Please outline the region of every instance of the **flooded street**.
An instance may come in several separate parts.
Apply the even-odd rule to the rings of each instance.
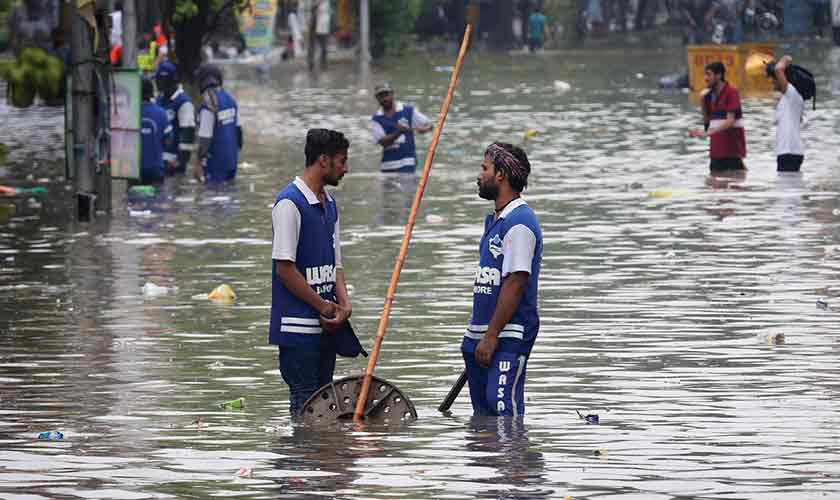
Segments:
[[[683,49],[586,51],[515,57],[475,52],[468,58],[441,141],[376,373],[410,395],[420,418],[406,427],[314,429],[291,425],[287,392],[277,369],[277,348],[266,344],[270,303],[271,208],[276,192],[302,171],[305,129],[335,127],[350,138],[350,172],[334,194],[341,210],[342,254],[353,297],[353,324],[366,348],[371,345],[416,182],[377,174],[380,150],[371,139],[367,121],[377,106],[370,92],[375,81],[390,79],[400,99],[435,117],[444,95],[454,55],[415,56],[360,78],[351,66],[336,65],[317,78],[280,67],[263,76],[254,68],[231,69],[226,87],[238,98],[247,139],[237,182],[224,190],[206,190],[185,179],[174,179],[157,198],[124,201],[95,224],[76,224],[68,214],[70,193],[55,181],[44,204],[18,199],[14,214],[0,224],[0,499],[292,498],[529,499],[840,499],[840,339],[840,95],[829,94],[840,75],[827,48],[792,48],[795,59],[821,76],[816,112],[806,105],[804,174],[776,174],[772,95],[745,100],[749,173],[743,179],[709,179],[706,141],[688,139],[687,130],[701,119],[688,94],[656,90],[656,78],[686,66]],[[478,198],[475,180],[484,149],[493,140],[522,143],[527,129],[538,131],[525,145],[534,170],[524,197],[540,216],[545,244],[541,285],[541,331],[528,366],[525,422],[473,420],[466,388],[446,417],[436,409],[463,368],[459,347],[470,313],[478,242],[490,204]],[[63,175],[62,110],[16,115],[2,104],[0,142],[22,146],[2,173],[8,183],[22,184],[37,160],[34,178]],[[211,304],[205,294],[225,282],[239,295],[234,306]],[[363,373],[365,361],[339,358],[335,378]],[[243,410],[224,411],[220,402],[245,397]],[[63,441],[38,441],[38,432],[63,431]],[[575,413],[600,415],[600,425],[588,425]],[[430,136],[417,145],[424,157]],[[166,288],[143,292],[147,283]]]

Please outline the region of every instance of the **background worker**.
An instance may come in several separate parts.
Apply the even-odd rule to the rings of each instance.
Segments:
[[[416,169],[417,159],[414,133],[427,133],[434,128],[432,122],[424,115],[412,106],[395,101],[393,88],[387,82],[376,86],[375,91],[375,97],[381,107],[372,117],[371,125],[374,142],[383,147],[383,152],[380,171],[384,173],[414,173]]]
[[[273,234],[272,267],[272,301],[268,343],[279,346],[279,370],[290,391],[290,413],[295,416],[309,397],[332,380],[336,359],[335,346],[321,338],[335,332],[350,318],[352,307],[345,283],[342,261],[338,211],[336,203],[324,186],[337,186],[347,171],[347,155],[349,143],[341,132],[323,129],[311,129],[307,134],[305,149],[306,166],[302,175],[279,192],[272,212]]]
[[[195,169],[195,176],[200,182],[215,183],[233,180],[236,176],[239,152],[243,145],[243,134],[239,119],[238,106],[234,98],[222,88],[223,78],[219,68],[211,64],[203,64],[196,72],[197,79],[202,96],[199,109],[198,158]]]
[[[161,63],[155,74],[155,79],[159,93],[157,104],[164,108],[173,130],[174,141],[164,150],[164,159],[167,165],[167,174],[185,174],[190,160],[191,155],[195,148],[195,108],[189,96],[185,93],[177,75],[177,66],[172,62],[167,60]]]
[[[776,132],[777,170],[781,172],[799,172],[804,159],[804,148],[801,136],[801,127],[804,111],[804,100],[796,86],[789,82],[786,75],[786,70],[793,61],[792,56],[786,55],[779,60],[776,64],[768,68],[768,72],[773,81],[774,89],[780,92],[781,96],[777,105],[775,116]]]
[[[163,155],[165,146],[172,142],[172,129],[165,110],[154,102],[154,86],[150,79],[143,78],[142,83],[141,136],[141,177],[140,182],[145,185],[163,183],[165,176],[165,168]]]
[[[707,86],[707,92],[703,95],[702,102],[704,117],[705,130],[693,129],[689,131],[690,137],[710,138],[710,170],[714,172],[746,170],[742,159],[746,157],[746,142],[740,96],[737,89],[725,80],[726,67],[720,62],[712,62],[705,67],[705,82]]]

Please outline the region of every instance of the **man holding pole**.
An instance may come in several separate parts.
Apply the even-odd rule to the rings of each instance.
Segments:
[[[543,244],[541,230],[535,212],[519,197],[526,186],[531,167],[524,150],[510,144],[493,143],[486,150],[477,181],[481,198],[494,202],[494,213],[487,216],[479,250],[480,262],[475,278],[472,316],[462,346],[473,409],[476,416],[524,416],[524,384],[527,361],[539,330],[538,301],[538,285]]]
[[[279,346],[279,366],[282,377],[290,389],[290,414],[296,416],[307,399],[322,386],[332,381],[336,358],[336,345],[327,338],[343,327],[353,311],[345,282],[341,257],[338,210],[335,201],[324,188],[328,185],[337,186],[348,170],[347,163],[348,142],[342,133],[324,129],[310,129],[307,134],[305,150],[306,166],[302,177],[298,177],[278,194],[273,210],[272,295],[269,342]]]

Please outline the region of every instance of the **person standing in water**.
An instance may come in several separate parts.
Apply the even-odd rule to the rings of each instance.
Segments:
[[[712,62],[705,67],[705,82],[708,88],[702,99],[705,130],[691,129],[689,135],[696,138],[710,138],[710,168],[711,172],[742,171],[746,169],[743,160],[747,155],[743,115],[739,91],[725,80],[726,67],[720,62]]]
[[[531,167],[524,150],[510,144],[494,143],[486,149],[477,180],[480,198],[494,202],[494,212],[486,216],[479,249],[479,266],[475,275],[472,314],[461,347],[467,373],[471,400],[475,416],[524,416],[524,389],[526,365],[539,330],[538,287],[543,247],[541,228],[534,212],[520,196],[526,186]]]
[[[371,125],[374,142],[383,147],[383,152],[380,171],[384,173],[415,173],[417,160],[415,141],[415,133],[426,133],[431,131],[434,127],[431,121],[419,111],[412,106],[395,101],[393,88],[387,82],[376,86],[375,91],[375,96],[381,107],[377,113],[373,115]]]
[[[786,55],[768,70],[774,85],[774,89],[782,94],[777,106],[775,115],[776,129],[777,170],[781,172],[799,172],[804,159],[804,148],[801,136],[801,126],[804,110],[804,99],[795,86],[787,80],[786,70],[793,61],[792,56]]]
[[[268,342],[279,347],[279,370],[290,391],[290,414],[297,416],[305,402],[322,386],[332,381],[336,360],[336,348],[322,337],[334,334],[351,316],[352,306],[345,282],[341,251],[338,208],[332,196],[325,190],[325,186],[337,186],[348,171],[347,158],[349,143],[342,133],[326,129],[312,129],[307,132],[305,151],[306,164],[303,174],[279,192],[272,211],[273,233],[272,266],[272,300]]]

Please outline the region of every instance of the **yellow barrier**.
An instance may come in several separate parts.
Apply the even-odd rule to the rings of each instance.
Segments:
[[[769,92],[773,90],[772,81],[766,77],[764,70],[765,64],[773,59],[776,45],[772,43],[746,43],[739,45],[710,45],[688,46],[688,55],[689,79],[692,90],[699,91],[705,88],[704,74],[706,65],[713,62],[722,62],[726,68],[726,79],[736,87],[742,94]]]

